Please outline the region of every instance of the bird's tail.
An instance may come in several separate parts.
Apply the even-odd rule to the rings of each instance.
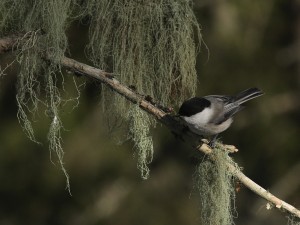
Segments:
[[[264,94],[260,89],[256,88],[250,88],[248,89],[243,91],[238,94],[234,97],[234,101],[240,105],[240,104],[244,104],[243,103],[260,96]]]

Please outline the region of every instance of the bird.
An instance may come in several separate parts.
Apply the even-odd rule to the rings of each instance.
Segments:
[[[229,128],[233,121],[233,116],[244,108],[242,104],[248,101],[258,97],[264,94],[260,89],[254,87],[245,90],[237,94],[232,96],[228,95],[211,95],[200,97],[194,97],[187,100],[183,102],[178,111],[178,115],[192,132],[205,138],[212,137],[211,141],[211,145],[214,145],[218,135]]]

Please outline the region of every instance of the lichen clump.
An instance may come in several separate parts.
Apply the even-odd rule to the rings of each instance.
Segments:
[[[195,68],[197,49],[201,40],[200,28],[192,10],[191,0],[88,0],[84,1],[68,0],[0,0],[0,34],[5,35],[11,33],[24,34],[15,47],[20,68],[17,87],[17,100],[19,108],[18,117],[26,133],[30,139],[36,141],[31,118],[41,104],[47,108],[47,114],[51,120],[48,138],[51,151],[56,152],[63,171],[67,175],[63,165],[63,154],[61,134],[62,123],[59,110],[63,101],[60,92],[63,81],[59,62],[68,49],[68,42],[66,34],[66,29],[74,19],[78,21],[84,20],[89,22],[89,39],[85,53],[95,66],[113,73],[123,84],[133,87],[137,92],[151,96],[156,101],[163,105],[178,104],[188,97],[195,94],[197,79]],[[103,90],[104,105],[109,101],[113,107],[105,107],[109,112],[105,114],[120,118],[130,124],[129,130],[138,154],[138,166],[142,172],[142,177],[146,178],[149,173],[147,165],[152,160],[153,147],[150,129],[156,123],[147,115],[139,112],[122,97]],[[48,60],[41,59],[41,55]]]
[[[197,189],[197,193],[199,193],[200,203],[199,208],[200,206],[201,217],[200,215],[201,224],[212,225],[230,225],[234,224],[233,219],[235,211],[234,204],[235,194],[234,181],[233,174],[230,173],[227,168],[227,163],[232,163],[232,160],[224,150],[220,149],[215,149],[212,156],[214,160],[206,158],[198,165],[195,175],[195,188]]]
[[[37,142],[35,137],[31,118],[37,112],[39,105],[46,106],[48,115],[51,120],[48,137],[50,151],[56,153],[59,162],[67,180],[67,188],[70,190],[68,175],[63,165],[63,156],[64,154],[61,141],[61,132],[62,124],[59,114],[59,110],[62,101],[57,78],[61,73],[60,59],[64,56],[68,46],[67,39],[65,32],[68,22],[68,18],[71,11],[71,0],[43,0],[39,1],[11,0],[2,0],[0,3],[0,36],[11,33],[22,33],[23,36],[14,47],[17,56],[16,60],[20,65],[20,70],[17,82],[17,90],[18,118],[25,132],[30,139]],[[40,56],[47,56],[47,61],[43,60]]]
[[[191,7],[191,1],[187,0],[154,0],[148,1],[138,0],[103,0],[101,1],[88,1],[85,13],[91,17],[90,36],[90,42],[88,46],[88,54],[96,66],[113,72],[122,83],[132,86],[139,93],[144,93],[153,97],[154,101],[158,102],[164,105],[176,104],[177,105],[187,98],[195,94],[197,82],[197,77],[195,68],[197,49],[197,41],[201,41],[200,29]],[[131,131],[139,131],[133,137],[140,137],[132,140],[147,140],[147,144],[135,143],[136,150],[144,156],[139,156],[139,163],[138,167],[142,169],[143,176],[148,173],[145,167],[151,160],[152,156],[152,142],[149,138],[149,126],[154,125],[155,121],[150,119],[148,115],[141,116],[137,115],[130,118]],[[113,104],[123,119],[128,120],[127,113],[131,108],[126,100],[115,95],[110,97],[110,102],[114,102]]]

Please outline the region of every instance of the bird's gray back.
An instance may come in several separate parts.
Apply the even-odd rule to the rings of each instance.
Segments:
[[[211,123],[220,124],[232,117],[233,115],[242,109],[242,107],[234,101],[234,100],[231,96],[215,95],[211,95],[203,97],[212,103],[211,106],[213,108],[214,114],[211,118]]]

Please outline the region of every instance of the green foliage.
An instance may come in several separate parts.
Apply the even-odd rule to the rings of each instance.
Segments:
[[[199,165],[196,172],[195,177],[195,185],[198,190],[200,196],[201,224],[212,225],[229,225],[234,224],[233,219],[233,214],[234,210],[233,204],[235,196],[234,188],[233,183],[233,175],[228,171],[226,163],[232,161],[228,154],[221,149],[215,149],[213,154],[214,162],[207,158],[202,161]]]

